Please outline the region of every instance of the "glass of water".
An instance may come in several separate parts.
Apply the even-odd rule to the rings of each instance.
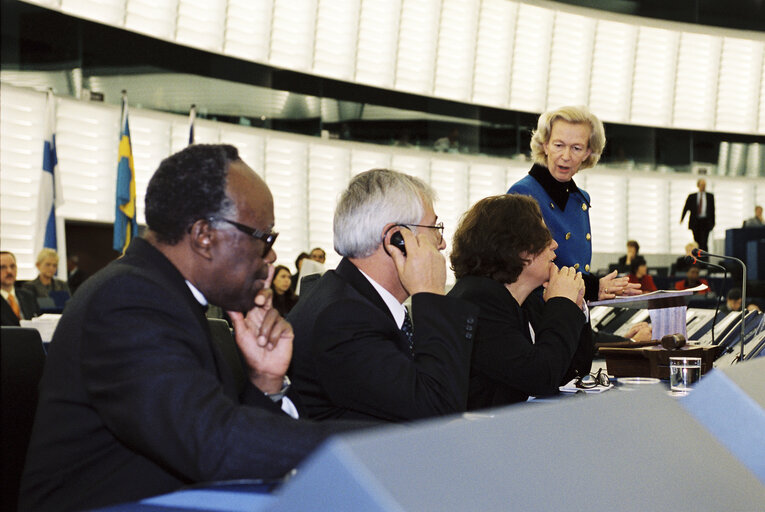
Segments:
[[[672,391],[687,392],[691,388],[693,384],[699,380],[701,375],[701,358],[697,357],[669,357],[669,364],[670,388]]]

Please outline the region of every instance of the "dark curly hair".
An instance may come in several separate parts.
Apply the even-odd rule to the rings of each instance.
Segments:
[[[523,252],[533,255],[538,254],[548,246],[552,239],[550,232],[543,224],[541,212],[536,200],[528,196],[516,194],[503,194],[482,199],[463,215],[453,238],[452,251],[450,257],[452,269],[458,279],[468,275],[489,277],[504,284],[514,283],[530,260],[520,257]]]
[[[193,223],[200,219],[229,213],[235,205],[226,194],[226,186],[229,164],[240,159],[237,149],[230,145],[206,145],[201,144],[189,146],[181,151],[163,160],[149,182],[145,198],[145,216],[148,227],[156,234],[159,241],[173,245],[180,241]]]

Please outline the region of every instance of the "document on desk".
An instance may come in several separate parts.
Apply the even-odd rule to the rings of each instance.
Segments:
[[[21,327],[33,328],[39,331],[42,341],[46,343],[51,342],[53,334],[62,315],[60,314],[47,313],[30,320],[20,320]]]
[[[559,387],[559,391],[566,393],[574,393],[579,391],[583,391],[589,394],[596,394],[604,392],[614,387],[614,385],[610,384],[607,386],[598,385],[593,387],[585,388],[577,387],[576,384],[577,379],[575,377],[565,385]]]

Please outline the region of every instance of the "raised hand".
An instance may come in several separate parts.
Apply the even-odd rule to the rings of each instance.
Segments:
[[[281,389],[284,376],[290,364],[294,334],[291,326],[272,306],[272,292],[270,288],[274,267],[271,266],[264,288],[256,295],[253,308],[244,315],[240,312],[228,311],[234,327],[235,339],[243,355],[248,368],[250,381],[263,392],[276,393]]]
[[[580,307],[582,306],[585,288],[581,273],[570,267],[561,267],[559,270],[555,264],[551,261],[549,279],[546,285],[544,296],[545,301],[555,297],[564,297],[574,302]]]
[[[614,271],[603,277],[599,281],[599,287],[598,300],[603,300],[615,298],[617,296],[627,296],[638,295],[642,293],[641,287],[640,283],[630,283],[628,277],[617,277],[618,273],[615,269]]]
[[[432,235],[426,232],[420,233],[416,235],[408,229],[400,229],[406,245],[406,256],[393,246],[389,246],[389,251],[397,270],[402,284],[410,295],[421,292],[444,294],[446,275],[445,259],[438,247],[434,242]]]

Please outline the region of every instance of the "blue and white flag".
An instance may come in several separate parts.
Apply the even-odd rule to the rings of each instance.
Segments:
[[[57,251],[56,207],[61,206],[63,202],[57,156],[55,131],[56,117],[56,102],[53,92],[49,90],[47,96],[45,130],[42,165],[38,199],[37,231],[35,245],[35,255],[43,248],[51,248]]]

